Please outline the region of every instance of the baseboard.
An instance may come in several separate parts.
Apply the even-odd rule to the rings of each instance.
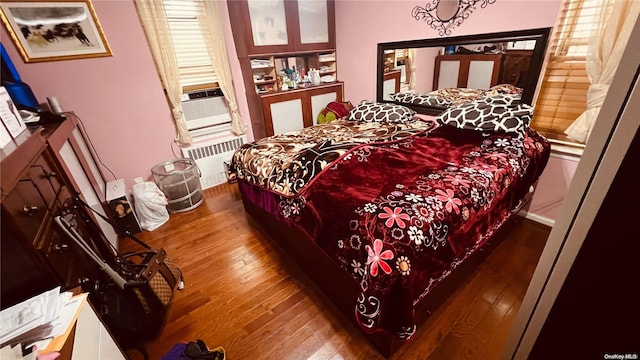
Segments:
[[[548,218],[532,213],[523,210],[521,213],[524,217],[531,220],[542,224],[551,227],[555,224],[555,220]]]

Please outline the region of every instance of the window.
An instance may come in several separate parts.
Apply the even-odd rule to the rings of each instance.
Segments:
[[[180,76],[180,82],[186,92],[216,88],[218,87],[216,74],[208,53],[207,47],[203,38],[203,33],[198,18],[204,16],[204,3],[200,0],[164,0],[165,10],[177,59]]]
[[[589,39],[603,16],[607,15],[611,8],[610,2],[601,0],[564,0],[562,6],[558,23],[551,38],[546,68],[540,91],[537,98],[535,114],[531,126],[543,135],[551,139],[576,143],[564,134],[564,130],[581,114],[586,110],[587,93],[590,83],[586,69],[586,58]]]
[[[196,92],[208,94],[215,87],[221,91],[230,121],[230,129],[233,134],[240,135],[245,133],[246,127],[239,114],[225,40],[223,22],[218,9],[219,2],[205,0],[135,0],[136,7],[165,90],[177,131],[176,142],[182,145],[191,144],[193,140],[187,121],[198,120],[197,130],[207,127],[219,129],[216,116],[196,111],[196,118],[187,118],[183,108],[184,100],[190,98],[191,93]],[[203,125],[203,116],[211,125]],[[211,110],[210,104],[203,104],[204,108]],[[215,99],[207,102],[213,103]]]

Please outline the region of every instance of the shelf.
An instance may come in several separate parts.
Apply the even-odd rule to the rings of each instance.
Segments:
[[[262,93],[258,93],[259,95],[264,96],[266,95],[269,96],[278,94],[291,93],[309,90],[313,89],[317,89],[330,86],[333,86],[337,84],[341,84],[342,82],[337,80],[336,81],[328,82],[322,82],[321,84],[317,85],[310,85],[303,87],[298,87],[294,89],[282,90],[274,90]]]
[[[328,83],[323,82],[318,85],[299,86],[295,89],[282,90],[278,88],[278,71],[281,67],[279,61],[286,60],[288,67],[292,66],[289,59],[295,58],[296,65],[310,69],[314,68],[319,70],[320,78],[325,76],[337,79],[337,68],[336,55],[335,51],[312,51],[314,52],[294,53],[287,53],[249,57],[252,77],[256,93],[262,97],[276,94],[296,92],[325,86],[335,84],[337,80]],[[274,78],[271,80],[264,80],[263,76],[269,76]]]

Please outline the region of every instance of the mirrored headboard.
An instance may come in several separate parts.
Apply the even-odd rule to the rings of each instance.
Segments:
[[[377,80],[376,101],[381,102],[395,102],[411,108],[420,113],[434,115],[443,111],[445,107],[410,104],[392,101],[389,94],[402,92],[427,93],[435,90],[449,88],[470,88],[487,89],[498,84],[511,84],[521,92],[521,101],[528,104],[532,102],[545,54],[549,35],[551,28],[538,28],[525,30],[440,38],[382,43],[378,43],[377,56]]]

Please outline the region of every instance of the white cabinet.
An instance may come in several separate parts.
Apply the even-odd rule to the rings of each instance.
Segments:
[[[457,55],[438,55],[436,58],[433,89],[456,88],[464,88],[487,89],[498,84],[500,78],[500,74],[502,58],[502,54],[461,54]]]
[[[337,100],[339,94],[335,91],[330,91],[332,92],[323,93],[311,96],[311,114],[313,122],[313,126],[318,124],[317,120],[320,113],[326,106],[328,104]]]
[[[400,92],[401,75],[401,71],[397,70],[392,70],[384,74],[383,89],[383,100],[392,100],[389,94],[392,94]]]
[[[304,127],[302,98],[283,101],[271,103],[269,106],[269,110],[271,114],[274,135],[302,129]]]
[[[286,132],[297,130],[317,124],[317,116],[329,102],[336,101],[341,102],[343,98],[343,83],[339,82],[315,86],[310,88],[285,91],[269,94],[261,95],[263,112],[265,121],[266,136],[276,135]]]

